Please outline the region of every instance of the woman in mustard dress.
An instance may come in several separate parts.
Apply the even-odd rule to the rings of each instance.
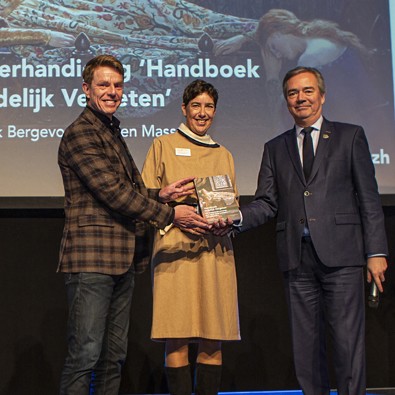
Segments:
[[[238,313],[236,274],[232,243],[228,236],[217,236],[212,233],[201,233],[199,229],[190,229],[191,234],[171,226],[155,234],[152,263],[153,273],[153,319],[151,336],[153,340],[166,341],[166,372],[170,394],[191,394],[192,388],[188,354],[188,345],[191,341],[198,342],[198,349],[195,393],[216,394],[219,388],[222,360],[221,345],[222,341],[240,340]],[[233,158],[229,151],[221,145],[213,141],[207,133],[215,116],[218,93],[212,85],[201,80],[195,80],[184,90],[182,110],[187,122],[181,124],[176,133],[155,139],[147,155],[142,174],[145,183],[148,188],[161,188],[174,180],[189,176],[201,177],[227,174],[235,186],[235,175]],[[197,196],[188,196],[179,201],[197,206]]]

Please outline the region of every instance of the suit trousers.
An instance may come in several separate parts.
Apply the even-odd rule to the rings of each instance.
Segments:
[[[134,285],[134,271],[131,269],[123,275],[108,275],[97,273],[71,273],[65,275],[65,280],[69,309],[68,325],[67,329],[68,345],[67,354],[62,372],[60,390],[60,395],[118,395],[121,378],[121,369],[126,358],[130,312],[132,296]]]
[[[365,320],[364,281],[363,266],[351,266],[327,267],[319,259],[310,238],[302,238],[302,247],[301,262],[299,267],[283,274],[291,327],[294,361],[297,379],[302,390],[305,395],[330,395],[330,381],[328,372],[327,341],[326,331],[328,331],[333,350],[332,354],[338,395],[362,395],[366,392],[365,339]]]

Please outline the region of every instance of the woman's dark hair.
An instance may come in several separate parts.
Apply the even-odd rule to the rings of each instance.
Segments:
[[[203,80],[197,79],[188,85],[185,89],[183,95],[183,104],[186,106],[192,100],[196,97],[204,93],[206,93],[213,99],[215,108],[217,106],[218,96],[218,92],[213,85]]]

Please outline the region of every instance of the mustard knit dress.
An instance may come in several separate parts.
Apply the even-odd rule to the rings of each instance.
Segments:
[[[200,338],[225,341],[240,339],[238,311],[236,272],[231,238],[227,236],[219,237],[212,234],[201,236],[193,235],[182,231],[173,225],[162,231],[156,231],[152,261],[153,293],[153,317],[151,337],[155,340],[165,340],[169,338]],[[213,175],[228,174],[235,186],[234,162],[231,153],[223,147],[213,142],[209,136],[196,136],[183,123],[175,134],[162,136],[155,139],[147,155],[142,174],[146,188],[161,188],[179,179],[191,176],[201,177]],[[180,198],[180,202],[186,199],[190,203],[197,203],[196,195]]]

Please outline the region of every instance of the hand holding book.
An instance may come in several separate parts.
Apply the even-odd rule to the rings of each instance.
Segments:
[[[240,216],[239,207],[236,194],[230,178],[228,175],[217,175],[200,178],[195,178],[194,182],[199,204],[200,213],[210,224],[217,223],[222,220],[225,224],[228,219],[232,221],[240,221]]]

